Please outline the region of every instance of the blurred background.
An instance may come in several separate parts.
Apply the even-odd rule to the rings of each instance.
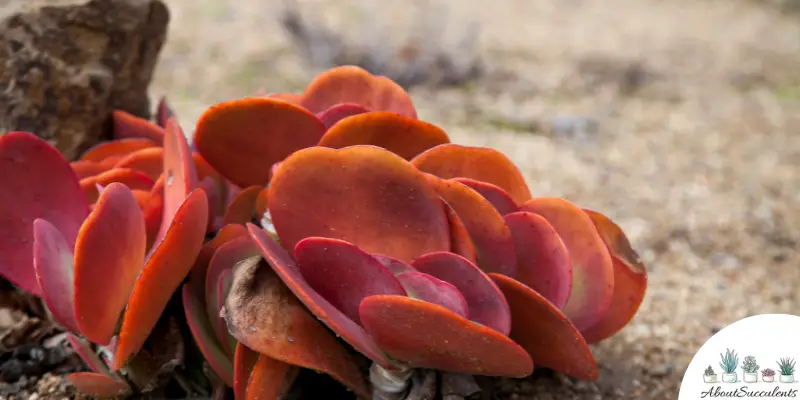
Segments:
[[[508,154],[524,172],[535,196],[559,196],[611,216],[624,228],[647,265],[650,279],[647,297],[635,320],[615,338],[593,348],[602,369],[599,383],[578,383],[555,377],[503,382],[505,392],[523,396],[550,392],[542,398],[610,398],[674,399],[691,356],[715,331],[746,316],[764,313],[797,313],[800,256],[800,14],[797,0],[557,0],[410,0],[404,1],[330,0],[166,0],[173,18],[151,92],[154,98],[166,94],[188,131],[205,108],[219,101],[266,92],[301,91],[315,74],[332,65],[355,64],[395,79],[408,88],[423,119],[441,125],[456,143],[494,147]]]

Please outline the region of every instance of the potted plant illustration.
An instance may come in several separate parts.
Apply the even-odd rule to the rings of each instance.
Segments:
[[[779,381],[782,383],[791,383],[795,381],[793,375],[795,368],[795,360],[790,358],[781,358],[778,364],[781,375],[780,374]]]
[[[742,365],[743,374],[743,378],[744,382],[749,383],[756,383],[758,380],[758,371],[759,367],[754,356],[750,355],[744,358]]]
[[[718,379],[718,376],[710,365],[704,371],[703,379],[705,383],[716,383]]]
[[[769,368],[768,368],[761,371],[762,377],[762,381],[765,382],[774,382],[775,371]]]
[[[720,366],[723,372],[722,381],[726,383],[734,383],[738,381],[738,377],[736,373],[736,369],[739,363],[739,358],[735,351],[727,349],[725,354],[720,354],[721,357]]]

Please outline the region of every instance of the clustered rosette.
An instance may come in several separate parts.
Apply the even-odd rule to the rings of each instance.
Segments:
[[[71,340],[94,372],[73,374],[72,381],[85,393],[108,394],[130,390],[117,374],[143,346],[174,292],[180,289],[191,332],[213,371],[241,398],[273,398],[287,392],[300,367],[326,373],[362,397],[369,397],[370,390],[346,345],[387,371],[417,368],[490,376],[526,377],[539,365],[582,379],[597,379],[598,368],[588,345],[609,338],[630,322],[644,297],[647,281],[645,268],[620,228],[607,217],[559,198],[533,197],[519,169],[504,155],[494,149],[453,144],[443,129],[419,119],[408,93],[390,80],[351,66],[334,68],[317,77],[302,94],[278,93],[223,102],[208,109],[199,120],[190,146],[164,100],[154,123],[115,111],[115,140],[93,147],[77,161],[68,164],[49,144],[28,133],[14,132],[0,138],[0,221],[0,273],[26,291],[41,296],[56,320],[73,333]],[[111,355],[101,359],[87,340]]]

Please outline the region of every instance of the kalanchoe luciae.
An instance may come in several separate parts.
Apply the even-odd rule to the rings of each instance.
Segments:
[[[143,341],[161,310],[158,306],[189,275],[181,293],[187,322],[211,369],[241,398],[258,395],[272,398],[288,391],[300,367],[324,372],[365,398],[371,392],[346,346],[373,360],[373,370],[406,378],[408,368],[431,368],[447,372],[522,377],[530,374],[535,363],[583,379],[596,379],[598,370],[588,345],[612,336],[631,320],[643,299],[647,281],[645,269],[621,229],[606,216],[557,198],[533,197],[519,170],[507,157],[493,149],[452,144],[443,129],[419,120],[409,95],[395,83],[355,67],[337,67],[318,76],[301,95],[281,93],[225,102],[209,108],[199,120],[190,148],[165,102],[160,103],[155,124],[118,111],[114,115],[116,141],[100,144],[71,165],[74,177],[54,154],[42,158],[41,171],[14,164],[19,139],[0,141],[0,161],[17,167],[8,187],[24,188],[15,198],[0,197],[0,206],[27,200],[28,206],[0,215],[18,221],[0,249],[34,238],[29,222],[40,217],[64,235],[64,242],[50,241],[58,254],[67,254],[90,208],[102,211],[114,192],[129,194],[125,213],[144,223],[147,255],[142,275],[135,279],[122,324],[123,360]],[[193,231],[212,234],[209,241],[169,240],[171,223],[195,192],[206,201],[205,218],[192,211]],[[0,271],[25,289],[40,295],[45,285],[31,284],[32,267],[21,252],[13,252]],[[89,347],[86,364],[96,365],[98,373],[84,377],[88,390],[119,381],[102,379],[104,362],[93,359]],[[180,253],[180,269],[149,267],[155,248],[164,254]],[[28,182],[45,182],[50,169],[68,182],[42,189]],[[136,294],[139,286],[158,294],[158,302]],[[170,283],[159,287],[143,285],[147,277]],[[61,279],[48,292],[71,286]],[[66,195],[69,202],[55,205],[52,198]],[[53,231],[49,226],[39,229],[42,237]],[[139,204],[137,212],[130,205],[131,196]]]

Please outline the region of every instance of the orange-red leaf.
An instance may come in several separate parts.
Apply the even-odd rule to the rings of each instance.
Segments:
[[[358,325],[321,296],[304,280],[296,264],[287,251],[263,230],[252,224],[246,224],[251,236],[259,246],[262,255],[284,283],[305,306],[321,321],[357,350],[372,360],[385,368],[390,368],[390,361],[369,335]]]
[[[406,272],[412,272],[416,270],[407,263],[404,262],[391,257],[386,256],[377,254],[373,254],[371,255],[385,267],[389,269],[394,275],[397,275]]]
[[[104,375],[93,372],[76,372],[68,375],[68,379],[72,385],[74,385],[78,392],[88,396],[103,398],[110,398],[122,396],[129,394],[130,390],[127,384],[120,380],[108,377]]]
[[[33,224],[34,236],[33,259],[37,282],[42,291],[42,298],[56,321],[70,331],[79,332],[75,315],[74,304],[74,267],[72,250],[70,245],[56,227],[46,220],[42,219],[36,219]]]
[[[591,351],[577,329],[561,311],[539,294],[516,280],[499,274],[489,274],[504,293],[510,306],[513,321],[510,337],[528,351],[537,365],[547,367],[575,378],[587,380],[596,380],[598,376],[598,369]]]
[[[519,207],[507,192],[498,186],[489,183],[467,178],[453,178],[453,180],[461,183],[469,187],[477,192],[491,203],[498,211],[502,216],[518,211]]]
[[[252,221],[254,214],[256,214],[256,205],[263,188],[265,187],[256,185],[244,189],[240,192],[237,195],[228,206],[223,220],[223,224],[230,224],[234,223],[239,224],[244,224]]]
[[[155,240],[156,244],[162,239],[170,227],[174,215],[184,202],[189,193],[201,187],[191,150],[184,134],[174,118],[167,121],[164,140],[163,168],[164,182],[164,201],[162,221],[159,232]],[[208,201],[207,192],[203,191],[207,202]]]
[[[249,236],[249,232],[243,225],[237,224],[230,224],[224,226],[219,230],[214,238],[204,243],[199,252],[191,272],[190,284],[198,296],[205,300],[206,296],[205,285],[209,265],[212,258],[219,247],[228,242],[243,236]]]
[[[442,200],[448,219],[451,241],[450,251],[463,257],[464,257],[474,264],[477,264],[477,250],[474,243],[469,234],[463,222],[459,217],[455,210],[446,202]]]
[[[255,206],[256,210],[256,214],[259,218],[265,214],[268,210],[268,204],[269,188],[263,188],[259,193],[257,197]]]
[[[355,391],[362,396],[368,397],[365,384],[358,369],[344,348],[308,311],[261,258],[251,258],[238,266],[235,273],[231,290],[222,313],[232,335],[249,348],[271,358],[290,364],[326,373]]]
[[[598,323],[581,331],[588,344],[596,343],[612,336],[626,326],[636,314],[645,296],[647,285],[647,272],[641,259],[632,247],[622,229],[606,216],[590,210],[583,210],[590,216],[612,257],[614,272],[614,292],[609,310]]]
[[[208,316],[200,298],[195,294],[193,294],[189,284],[185,284],[182,289],[182,301],[186,318],[187,324],[198,347],[214,372],[229,386],[235,386],[234,372],[234,368],[228,356],[224,350],[216,332],[208,320]]]
[[[119,160],[114,166],[116,168],[127,168],[139,171],[143,173],[153,180],[157,180],[163,171],[163,165],[164,149],[161,147],[149,147],[131,153]]]
[[[308,86],[302,95],[301,104],[313,113],[322,112],[335,105],[345,103],[357,104],[371,111],[390,111],[416,119],[417,115],[412,100],[405,90],[389,78],[374,75],[357,66],[341,66],[329,69],[315,78]]]
[[[450,180],[444,180],[428,174],[427,177],[430,183],[437,191],[441,197],[455,212],[463,224],[471,239],[477,251],[477,266],[486,272],[497,272],[513,277],[517,269],[513,238],[501,215],[488,201],[475,191],[460,183]]]
[[[114,166],[109,166],[104,163],[93,161],[75,161],[70,163],[70,165],[75,173],[78,179],[81,179],[97,175],[108,170]]]
[[[260,400],[283,399],[291,388],[291,386],[300,371],[297,367],[269,357],[261,355],[254,366],[247,385],[246,392],[246,400]]]
[[[118,139],[137,138],[145,138],[150,140],[160,146],[163,142],[164,132],[163,128],[149,121],[120,110],[113,110],[113,136]]]
[[[270,185],[269,208],[274,226],[282,244],[288,249],[293,249],[300,240],[313,236],[336,238],[352,243],[368,252],[390,256],[407,262],[426,252],[450,250],[450,238],[448,221],[440,200],[423,175],[399,156],[378,147],[361,145],[336,150],[322,147],[313,147],[296,152],[281,163]]]
[[[294,93],[273,93],[263,96],[270,99],[280,100],[291,103],[296,105],[300,105],[301,99],[301,95]]]
[[[562,311],[566,314],[580,331],[597,323],[606,313],[610,306],[614,289],[614,270],[609,253],[590,217],[578,207],[564,199],[543,197],[533,199],[523,204],[521,210],[537,214],[545,218],[558,234],[567,249],[572,267],[573,282],[570,297]]]
[[[111,373],[107,366],[92,349],[90,343],[84,339],[81,338],[70,332],[66,332],[66,338],[73,349],[90,369],[95,372],[101,374],[111,377]]]
[[[295,249],[295,257],[299,271],[310,287],[353,321],[359,322],[358,307],[365,297],[376,294],[387,294],[406,295],[406,291],[392,272],[371,255],[351,243],[342,240],[318,237],[309,237],[299,242]]]
[[[24,132],[11,132],[0,136],[0,222],[0,270],[3,276],[21,288],[35,295],[42,295],[36,279],[33,263],[33,221],[38,218],[45,219],[54,225],[65,238],[70,247],[74,245],[80,226],[89,211],[89,207],[73,170],[57,149],[35,135]]]
[[[233,366],[234,370],[233,384],[234,394],[234,400],[238,400],[245,399],[248,385],[248,381],[255,365],[260,357],[259,353],[257,353],[241,343],[237,343],[235,353]]]
[[[120,183],[111,183],[102,192],[93,210],[82,226],[75,247],[75,313],[81,333],[91,341],[103,345],[108,344],[114,334],[120,314],[125,307],[137,277],[142,269],[146,248],[146,234],[144,218],[138,203],[129,189]]]
[[[99,196],[98,185],[105,187],[112,183],[119,183],[124,185],[130,189],[141,190],[150,190],[153,186],[155,182],[142,172],[127,168],[113,168],[100,174],[80,180],[80,186],[88,202],[95,203]]]
[[[439,252],[426,254],[412,262],[412,267],[419,271],[436,277],[453,285],[463,294],[469,309],[469,319],[493,329],[505,335],[509,333],[511,326],[511,319],[509,307],[502,293],[489,277],[470,261],[463,257],[449,252]]]
[[[533,363],[527,352],[509,338],[490,328],[477,324],[459,316],[443,307],[407,297],[387,295],[377,295],[365,298],[360,307],[361,319],[366,329],[383,349],[393,358],[418,368],[428,368],[451,372],[494,376],[525,377],[532,373]]]
[[[348,103],[338,104],[331,107],[324,111],[317,113],[316,115],[323,123],[326,129],[330,129],[335,124],[341,120],[351,116],[368,112],[368,110],[360,105]]]
[[[268,180],[271,166],[298,150],[315,145],[323,135],[325,128],[321,121],[308,111],[296,105],[282,101],[261,97],[255,97],[224,102],[213,106],[204,112],[197,124],[194,140],[198,152],[220,173],[234,183],[241,187],[256,185],[266,186]]]
[[[409,271],[397,275],[397,280],[400,281],[409,297],[417,299],[443,307],[463,318],[469,318],[469,310],[467,302],[464,297],[454,285],[427,274],[415,271]]]
[[[165,178],[163,173],[150,190],[147,203],[143,209],[147,234],[147,245],[148,253],[156,241],[162,222],[164,211],[164,186]]]
[[[528,187],[520,171],[508,157],[496,150],[490,148],[465,146],[454,144],[444,144],[433,148],[419,155],[411,161],[416,167],[425,172],[430,173],[444,179],[457,178],[467,178],[496,185],[506,191],[517,204],[521,204],[530,199],[531,195]]]
[[[572,267],[567,249],[556,231],[544,217],[528,212],[515,212],[505,216],[505,220],[514,237],[518,264],[517,274],[514,278],[537,292],[561,310],[566,305],[572,290]]]
[[[322,137],[318,145],[335,149],[356,145],[372,145],[384,148],[408,160],[413,158],[423,152],[438,145],[450,142],[448,135],[440,128],[432,124],[391,112],[368,112],[343,119],[331,127]]]
[[[162,128],[166,128],[167,124],[167,121],[171,118],[175,117],[175,113],[170,106],[166,98],[162,96],[159,100],[157,107],[155,122]]]
[[[81,161],[91,161],[100,162],[110,157],[125,156],[139,150],[159,146],[150,139],[140,138],[126,138],[106,142],[102,142],[88,149],[80,158]]]
[[[195,261],[204,239],[208,215],[208,202],[205,193],[201,188],[191,192],[176,213],[165,236],[150,253],[145,265],[134,287],[124,316],[114,359],[113,369],[117,370],[126,364],[132,354],[139,350],[155,325],[173,293],[188,273]]]

